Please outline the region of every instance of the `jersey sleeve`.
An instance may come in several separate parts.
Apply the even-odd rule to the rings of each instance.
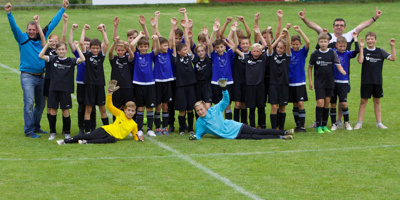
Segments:
[[[221,101],[215,105],[213,106],[217,108],[214,108],[218,110],[218,112],[223,112],[225,109],[229,104],[230,99],[229,98],[229,94],[228,90],[224,90],[223,92],[222,90],[223,96],[223,97]]]
[[[196,131],[195,136],[196,134],[196,139],[201,139],[206,133],[203,121],[199,119],[200,120],[196,121]]]
[[[309,62],[309,66],[313,66],[315,63],[315,51],[311,54]]]
[[[336,65],[340,65],[341,64],[337,54],[336,52],[332,50],[334,59],[333,61],[335,64]]]
[[[383,49],[381,49],[381,53],[383,58],[385,59],[389,59],[391,55],[392,54],[390,54]]]
[[[122,111],[115,107],[112,102],[112,95],[108,94],[107,95],[106,102],[106,106],[107,108],[110,112],[112,114],[115,116],[118,116]]]
[[[72,62],[72,66],[74,66],[78,65],[77,60],[78,62],[78,58],[71,58],[70,56],[70,58]]]
[[[310,48],[306,49],[306,48],[304,45],[303,48],[302,47],[301,52],[305,59],[308,55],[308,53]]]

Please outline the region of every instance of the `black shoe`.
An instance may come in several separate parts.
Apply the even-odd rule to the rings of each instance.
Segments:
[[[294,130],[294,132],[301,132],[301,130],[299,129],[301,129],[298,125]]]
[[[307,132],[305,128],[304,127],[300,127],[299,132],[306,133]]]
[[[78,133],[78,135],[84,135],[85,133],[83,129],[80,129]]]
[[[168,128],[169,132],[170,133],[174,132],[175,128],[174,129],[174,125],[169,125],[169,130]]]

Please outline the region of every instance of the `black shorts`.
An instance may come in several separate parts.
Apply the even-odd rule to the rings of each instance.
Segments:
[[[137,107],[145,107],[143,106],[150,108],[155,107],[156,103],[156,89],[155,84],[151,85],[139,85],[135,84],[134,86],[135,92],[135,100]]]
[[[60,106],[60,109],[71,109],[72,107],[71,93],[70,92],[62,91],[49,91],[48,102],[48,108],[58,109]]]
[[[212,103],[212,94],[211,83],[198,83],[195,85],[196,97],[196,101],[198,101],[202,100],[207,103]]]
[[[134,101],[134,95],[133,88],[121,88],[119,89],[113,93],[112,98],[113,105],[117,108],[120,108],[125,105],[126,102],[130,101]]]
[[[246,100],[246,95],[247,97],[246,90],[246,84],[244,83],[237,83],[235,82],[232,87],[232,101],[239,102],[245,102]]]
[[[382,98],[383,96],[383,90],[382,85],[364,84],[362,84],[361,87],[361,98],[363,98],[367,99],[371,98],[371,94],[374,98]]]
[[[169,82],[157,82],[155,83],[156,91],[156,105],[158,105],[162,103],[168,103],[173,101],[172,96],[172,90],[171,81],[167,81]]]
[[[50,79],[44,79],[44,86],[43,95],[46,97],[50,96],[49,95]]]
[[[265,98],[264,98],[267,103],[269,92],[270,78],[271,77],[264,77],[264,85],[265,91],[264,95],[265,93]]]
[[[219,103],[222,99],[223,96],[221,87],[218,85],[216,85],[212,84],[212,100],[214,104],[215,104]],[[229,93],[229,103],[231,103],[232,99],[232,85],[227,85],[226,87]]]
[[[264,91],[265,93],[264,83],[262,83],[258,85],[247,85],[245,91],[246,100],[245,103],[247,108],[265,108],[266,104]]]
[[[294,103],[302,101],[308,101],[308,97],[306,87],[306,85],[301,85],[299,86],[289,86],[289,102]]]
[[[316,100],[321,99],[325,99],[327,97],[332,97],[334,93],[334,89],[320,88],[315,88],[315,94]]]
[[[339,103],[342,102],[347,102],[347,95],[349,92],[349,84],[347,83],[335,83],[334,95],[331,98],[330,104],[331,103],[337,103],[337,97],[339,97]]]
[[[279,104],[279,106],[284,106],[288,104],[289,92],[289,86],[280,84],[279,85],[271,84],[270,83],[269,90],[269,96],[268,103],[273,104]]]
[[[85,105],[93,106],[97,105],[100,106],[105,105],[105,95],[104,86],[100,85],[91,85],[85,84]]]
[[[82,102],[83,104],[85,97],[85,85],[83,84],[77,84],[76,91],[76,95],[78,102]]]
[[[183,111],[192,110],[194,109],[194,104],[196,103],[195,94],[195,89],[194,85],[190,85],[188,86],[177,87],[176,89],[175,104],[175,110]]]

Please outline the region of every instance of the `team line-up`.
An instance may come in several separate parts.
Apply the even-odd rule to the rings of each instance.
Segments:
[[[158,29],[159,11],[150,20],[152,34],[147,30],[145,17],[141,15],[139,21],[144,31],[132,29],[127,32],[127,38],[125,42],[118,35],[118,16],[113,19],[113,39],[110,49],[105,24],[97,25],[103,41],[84,36],[91,26],[84,24],[79,42],[72,39],[78,25],[73,23],[67,40],[67,26],[68,16],[65,12],[69,4],[68,0],[63,0],[63,6],[45,28],[41,28],[38,15],[34,15],[34,21],[29,22],[25,34],[20,30],[13,17],[11,3],[5,6],[11,29],[20,48],[21,85],[24,93],[24,130],[27,137],[38,138],[37,133],[48,133],[40,128],[40,119],[47,101],[47,117],[50,129],[49,140],[56,139],[56,118],[58,107],[62,110],[64,140],[57,140],[57,144],[74,143],[113,143],[131,134],[135,140],[143,141],[143,123],[147,119],[147,136],[168,135],[175,130],[175,110],[179,111],[179,134],[184,135],[187,130],[191,140],[201,139],[205,133],[228,139],[267,139],[271,138],[292,139],[293,132],[306,132],[304,102],[308,101],[306,85],[305,64],[311,42],[298,25],[293,26],[289,23],[282,29],[283,11],[277,10],[278,22],[274,36],[271,26],[261,31],[258,25],[261,13],[256,13],[254,19],[254,45],[251,41],[251,31],[243,16],[227,17],[223,25],[216,18],[211,29],[204,26],[194,42],[193,20],[189,19],[185,8],[178,9],[184,19],[170,18],[171,26],[168,37],[162,37]],[[338,18],[333,21],[333,34],[306,18],[304,9],[297,14],[306,25],[318,33],[318,43],[308,63],[309,90],[315,90],[316,102],[316,117],[313,126],[319,134],[340,128],[353,129],[349,121],[349,110],[347,104],[347,95],[350,91],[349,75],[350,59],[355,58],[362,65],[361,80],[361,98],[356,129],[361,129],[367,101],[373,97],[377,128],[388,128],[382,124],[380,100],[383,96],[382,81],[382,69],[384,59],[396,61],[395,39],[390,39],[391,53],[375,46],[377,35],[373,32],[366,33],[365,38],[358,41],[359,32],[376,22],[382,13],[377,7],[375,15],[348,32],[344,32],[346,24],[344,19]],[[74,91],[75,65],[77,69],[76,81],[77,85],[78,117],[79,134],[74,137],[70,136],[71,122],[69,110],[72,106],[71,95]],[[293,115],[297,127],[285,131],[286,105],[293,102]],[[107,56],[112,67],[111,76],[106,95],[104,90],[105,82],[103,64]],[[60,20],[64,20],[62,36],[50,34]],[[266,129],[266,118],[265,109],[267,100],[271,107],[270,119],[271,129]],[[103,126],[96,129],[95,105],[99,106]],[[113,123],[109,124],[105,107],[113,114]],[[67,42],[76,58],[67,57]],[[331,115],[332,129],[327,128],[327,122]],[[244,25],[245,31],[237,28],[240,21]],[[230,101],[234,101],[233,121]],[[255,114],[256,108],[258,113],[257,127]],[[195,113],[197,123],[193,129]],[[290,36],[290,29],[297,33]],[[223,35],[228,27],[228,36]],[[350,50],[354,41],[355,50]],[[338,99],[338,115],[336,108]]]

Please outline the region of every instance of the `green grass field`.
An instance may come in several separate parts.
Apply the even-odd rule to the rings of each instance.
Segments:
[[[99,145],[69,145],[59,146],[44,135],[39,139],[25,138],[23,132],[23,109],[22,92],[19,80],[19,52],[4,11],[0,23],[2,36],[0,52],[1,107],[0,156],[0,199],[273,199],[398,199],[400,195],[400,140],[396,130],[400,124],[397,118],[399,110],[397,101],[400,97],[398,83],[400,79],[399,62],[385,61],[383,75],[385,96],[382,100],[383,123],[390,128],[386,130],[376,129],[372,101],[368,105],[362,130],[347,131],[341,130],[327,134],[317,134],[312,128],[303,134],[296,134],[293,140],[226,140],[208,136],[198,141],[189,141],[187,137],[174,133],[168,137],[145,138],[143,143],[136,142],[129,138],[115,144]],[[316,43],[316,33],[306,27],[296,14],[305,7],[307,18],[332,31],[333,18],[340,17],[346,19],[347,31],[373,16],[376,4],[370,3],[355,4],[335,2],[326,4],[318,3],[272,3],[214,5],[187,5],[188,15],[195,22],[194,33],[198,33],[203,25],[211,26],[216,16],[222,21],[228,16],[244,15],[251,28],[254,23],[254,13],[261,12],[260,27],[276,26],[276,9],[282,9],[284,13],[283,23],[289,22],[300,26],[311,40],[312,49]],[[75,36],[77,40],[85,22],[95,27],[102,22],[107,25],[109,39],[112,34],[112,20],[117,15],[120,19],[119,33],[124,40],[126,31],[131,28],[141,28],[137,20],[142,13],[149,20],[157,9],[161,11],[160,26],[161,33],[167,35],[170,26],[169,17],[182,17],[178,11],[179,6],[155,6],[72,9],[66,10],[70,17],[68,28],[75,22],[80,26]],[[364,37],[366,32],[373,31],[378,35],[377,45],[390,52],[389,39],[398,37],[400,3],[378,3],[383,14],[376,23],[362,32],[359,37]],[[358,111],[361,66],[353,59],[351,73],[352,90],[348,98],[351,122],[355,125]],[[12,11],[17,23],[23,29],[35,14],[39,14],[42,24],[46,24],[56,13],[57,9],[27,10]],[[313,91],[309,91],[309,100],[306,104],[306,124],[310,125],[315,118],[315,97]],[[77,103],[71,112],[73,136],[77,133]],[[291,105],[287,105],[286,128],[294,127]],[[91,37],[100,37],[100,33],[93,28],[86,33]],[[49,131],[46,115],[42,115],[42,129]],[[107,80],[110,76],[110,65],[106,60],[105,69]],[[60,134],[62,125],[59,111],[57,128]],[[61,34],[61,23],[53,33]],[[267,117],[271,107],[267,105]],[[271,127],[268,119],[267,126]]]

